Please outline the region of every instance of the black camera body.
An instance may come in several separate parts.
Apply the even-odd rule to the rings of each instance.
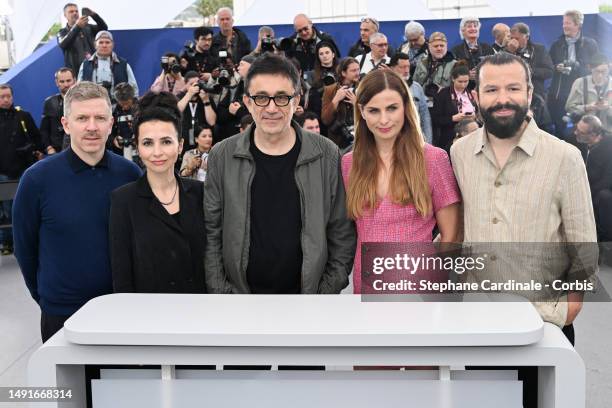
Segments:
[[[323,75],[322,80],[323,85],[326,86],[332,85],[336,83],[336,77],[334,73],[332,72],[328,72]]]
[[[165,73],[172,73],[176,75],[180,73],[181,69],[180,65],[176,63],[170,64],[170,58],[166,56],[162,56],[161,59],[161,66]]]
[[[560,72],[564,75],[571,75],[572,70],[574,69],[574,65],[575,65],[572,61],[566,60],[565,59],[562,63],[563,67]]]
[[[273,38],[269,37],[265,37],[261,39],[261,51],[262,53],[267,52],[274,52],[277,46],[276,43]]]
[[[196,54],[195,45],[194,41],[190,40],[187,40],[184,44],[182,52],[180,54],[181,57],[185,57],[188,59],[194,58]]]
[[[223,88],[223,86],[222,85],[218,83],[210,85],[204,81],[199,80],[197,84],[200,90],[210,94],[220,94]]]
[[[426,96],[432,98],[436,96],[439,91],[439,86],[433,82],[430,82],[425,85],[423,89]]]

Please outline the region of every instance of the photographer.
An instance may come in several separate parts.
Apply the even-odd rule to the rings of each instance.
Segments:
[[[116,55],[114,51],[114,42],[112,34],[107,31],[100,31],[96,36],[95,41],[96,51],[93,56],[83,62],[80,67],[78,75],[77,81],[90,81],[102,86],[108,91],[112,98],[114,98],[112,91],[117,83],[128,82],[134,89],[135,96],[138,96],[138,86],[135,77],[131,68],[126,60]]]
[[[463,41],[452,48],[452,53],[457,60],[464,60],[468,62],[468,66],[470,70],[470,82],[468,87],[469,91],[475,88],[475,84],[476,68],[485,56],[496,54],[494,50],[488,43],[482,42],[479,39],[481,24],[477,17],[464,17],[460,23],[460,36]]]
[[[266,52],[270,52],[277,53],[277,48],[275,42],[275,34],[273,28],[266,26],[261,26],[258,31],[258,40],[257,44],[255,48],[249,55],[254,57],[258,57]]]
[[[364,75],[373,70],[382,66],[386,66],[390,63],[390,58],[387,54],[389,47],[387,37],[383,34],[378,32],[371,35],[369,44],[372,50],[369,53],[360,55],[355,58],[360,66],[360,73]]]
[[[563,15],[563,33],[558,40],[553,43],[550,49],[550,55],[555,69],[548,94],[548,105],[552,119],[555,125],[555,134],[559,137],[565,137],[566,124],[563,119],[566,112],[565,105],[572,86],[576,79],[589,74],[587,65],[593,56],[599,52],[597,42],[590,38],[583,36],[581,31],[584,20],[583,14],[576,10],[570,10]]]
[[[160,74],[149,89],[153,92],[158,93],[163,91],[173,93],[175,96],[185,89],[185,82],[181,73],[181,67],[178,63],[179,59],[177,55],[173,53],[166,53],[161,58],[161,64],[162,70]]]
[[[98,32],[108,30],[108,26],[99,15],[89,8],[83,7],[81,17],[79,14],[78,6],[73,3],[68,3],[63,7],[64,15],[67,21],[67,25],[58,32],[57,37],[58,43],[64,54],[64,66],[71,69],[76,72],[83,61],[91,57],[94,51],[95,45],[94,38]],[[95,25],[89,24],[89,17],[95,21]]]
[[[207,157],[213,142],[213,134],[212,129],[208,127],[203,127],[196,138],[197,147],[184,153],[180,170],[180,176],[198,180],[204,182],[206,177],[207,163]]]
[[[287,40],[290,46],[286,51],[286,56],[296,58],[300,63],[303,72],[307,72],[313,70],[316,57],[316,47],[319,42],[325,41],[332,45],[336,57],[340,58],[340,52],[334,40],[331,36],[316,29],[311,20],[304,14],[298,14],[294,19],[294,25],[295,33]]]
[[[460,61],[455,64],[451,72],[452,83],[449,87],[443,88],[434,98],[434,106],[432,111],[433,131],[434,129],[433,145],[441,148],[445,150],[449,153],[455,134],[455,128],[456,124],[467,118],[474,118],[477,113],[477,105],[474,97],[468,89],[469,77],[469,67],[465,61]]]
[[[203,127],[213,127],[217,120],[216,107],[211,99],[209,93],[204,90],[209,89],[207,85],[199,80],[198,72],[190,71],[185,74],[186,89],[176,97],[180,98],[177,105],[182,114],[182,134],[184,146],[183,151],[193,149],[196,145],[195,137]]]
[[[609,70],[609,62],[606,56],[602,54],[595,54],[591,60],[589,66],[591,69],[591,75],[576,79],[571,89],[566,105],[566,110],[571,116],[575,125],[583,115],[588,114],[598,117],[601,122],[604,129],[608,131],[612,128],[612,81]]]
[[[61,120],[63,113],[63,103],[65,94],[75,82],[75,75],[71,68],[64,67],[55,72],[55,82],[58,89],[59,93],[48,97],[44,102],[43,113],[40,130],[42,141],[45,153],[49,155],[59,152],[63,149],[65,134]]]
[[[348,57],[341,60],[338,66],[337,76],[339,80],[336,84],[324,87],[321,120],[328,127],[327,136],[342,149],[346,148],[352,144],[354,139],[354,104],[356,100],[355,91],[360,78],[359,67],[359,63],[353,57]]]
[[[210,28],[201,26],[194,29],[193,35],[195,43],[191,42],[187,42],[184,48],[179,55],[179,61],[181,66],[185,73],[188,71],[195,71],[200,75],[200,79],[204,81],[209,81],[212,72],[218,65],[218,61],[216,56],[211,49],[213,41],[213,32]]]
[[[456,62],[452,53],[448,52],[447,45],[447,39],[444,33],[438,32],[433,32],[429,38],[429,56],[418,61],[416,70],[413,76],[413,80],[421,84],[428,99],[428,104],[429,108],[433,108],[433,99],[440,89],[449,86],[451,82],[451,72]]]
[[[430,113],[427,104],[427,99],[421,86],[419,83],[413,81],[410,75],[410,71],[411,67],[409,57],[407,53],[397,52],[391,59],[389,66],[392,70],[398,74],[401,78],[405,80],[409,87],[412,98],[419,114],[420,127],[426,142],[432,144],[432,125]]]
[[[42,158],[40,138],[40,134],[31,115],[17,107],[13,106],[13,95],[12,88],[7,84],[0,84],[0,181],[14,180],[19,179],[25,170],[38,159]],[[1,255],[10,255],[13,251],[13,238],[11,229],[1,228],[0,234]],[[12,201],[0,201],[0,224],[11,224]]]
[[[353,44],[349,51],[348,55],[354,58],[359,55],[368,54],[371,50],[369,44],[371,35],[379,31],[379,24],[377,20],[371,17],[365,17],[361,19],[360,30],[360,37],[355,44]]]
[[[121,83],[116,86],[114,91],[116,102],[112,109],[113,123],[111,134],[107,143],[114,152],[135,163],[142,167],[142,163],[139,158],[137,148],[134,137],[133,121],[138,108],[138,101],[135,95],[133,87],[127,83]]]
[[[220,95],[218,107],[218,125],[216,134],[217,138],[216,142],[223,140],[240,132],[240,122],[241,118],[249,113],[248,109],[244,105],[243,101],[244,89],[244,80],[251,65],[256,59],[250,55],[245,55],[241,60],[236,70],[238,82],[235,86],[225,87]]]
[[[524,23],[517,23],[512,26],[510,33],[512,38],[506,45],[506,51],[516,55],[523,59],[530,67],[533,85],[533,92],[545,98],[546,94],[545,92],[544,81],[552,77],[554,69],[552,61],[544,45],[531,42],[530,37],[530,30],[528,25]]]
[[[423,58],[427,57],[429,52],[428,47],[428,42],[425,36],[425,27],[420,23],[415,21],[411,21],[405,25],[404,32],[406,40],[400,47],[398,51],[406,54],[409,56],[410,66],[410,75],[413,75],[418,61]]]
[[[336,72],[338,64],[338,59],[334,52],[334,48],[331,44],[324,41],[320,41],[315,50],[317,56],[313,70],[305,75],[307,81],[314,87],[320,88],[326,85],[331,85],[336,83]]]
[[[228,7],[222,7],[217,12],[216,16],[220,31],[213,37],[212,48],[213,54],[217,54],[219,50],[226,50],[234,63],[240,61],[243,56],[245,56],[251,52],[251,45],[250,41],[245,33],[239,29],[234,27],[233,10]]]

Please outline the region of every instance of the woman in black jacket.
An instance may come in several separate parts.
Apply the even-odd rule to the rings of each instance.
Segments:
[[[173,171],[184,141],[180,137],[181,117],[176,98],[166,91],[158,94],[148,93],[142,99],[134,124],[136,142],[140,156],[146,168],[146,173],[138,180],[113,191],[111,199],[110,234],[110,245],[113,286],[115,292],[166,293],[205,293],[205,287],[203,254],[204,249],[203,184],[199,181],[179,178]]]
[[[465,118],[475,117],[477,110],[477,105],[470,91],[467,89],[469,81],[469,67],[463,60],[456,63],[451,72],[451,76],[452,82],[450,86],[442,89],[434,96],[434,104],[431,115],[433,127],[433,145],[444,149],[449,153],[455,134],[455,125]]]

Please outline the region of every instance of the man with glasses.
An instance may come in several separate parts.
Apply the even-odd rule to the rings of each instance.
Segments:
[[[381,33],[376,33],[370,36],[370,43],[371,49],[370,53],[364,55],[360,55],[355,58],[360,66],[360,72],[363,76],[374,69],[388,65],[390,61],[390,58],[387,54],[389,47],[387,37]]]
[[[294,19],[294,25],[295,33],[289,38],[291,41],[291,46],[286,52],[286,56],[295,58],[299,61],[302,71],[305,72],[313,70],[316,57],[316,47],[319,42],[323,41],[328,42],[332,45],[334,53],[340,59],[340,52],[334,40],[331,36],[316,29],[311,20],[304,14],[298,14]]]
[[[602,123],[603,128],[609,131],[612,129],[612,79],[609,74],[609,66],[607,57],[602,54],[597,54],[592,57],[590,64],[591,74],[575,80],[573,84],[565,106],[567,111],[576,124],[580,117],[586,114],[591,114],[597,116]]]
[[[204,81],[208,81],[213,70],[218,67],[218,61],[216,55],[211,54],[211,49],[213,41],[213,31],[208,27],[201,26],[194,29],[194,39],[193,48],[187,48],[182,51],[180,55],[181,58],[185,58],[188,62],[186,69],[186,71],[195,71],[200,75],[200,79]]]
[[[573,136],[568,140],[573,144],[578,147],[585,162],[590,188],[597,227],[598,241],[603,242],[612,241],[612,160],[612,137],[609,131],[603,128],[602,123],[597,116],[589,114],[582,117],[575,127]]]
[[[296,294],[338,293],[347,286],[356,243],[354,225],[346,215],[345,192],[340,174],[340,154],[338,148],[325,137],[305,133],[292,119],[300,98],[300,78],[294,65],[285,58],[270,54],[265,54],[253,63],[245,79],[244,102],[255,122],[244,132],[216,144],[209,154],[207,177],[205,183],[204,207],[207,236],[205,259],[207,288],[210,293],[253,293]]]

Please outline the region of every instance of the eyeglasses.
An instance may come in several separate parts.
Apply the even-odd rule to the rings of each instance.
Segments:
[[[371,45],[374,45],[378,47],[388,47],[388,43],[382,43],[378,44],[374,43]]]
[[[299,29],[296,29],[296,33],[304,32],[308,32],[310,30],[310,26],[306,26]]]
[[[252,99],[255,104],[260,107],[267,107],[273,99],[276,107],[283,107],[288,106],[290,102],[296,95],[278,95],[274,96],[262,95],[252,95],[248,94],[247,96]]]

